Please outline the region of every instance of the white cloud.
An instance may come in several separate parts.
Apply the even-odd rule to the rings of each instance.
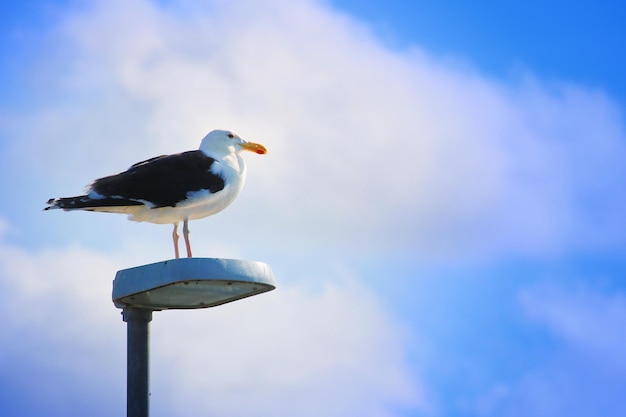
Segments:
[[[608,368],[626,368],[626,353],[623,348],[626,343],[626,336],[621,332],[616,330],[626,326],[626,295],[622,292],[602,292],[589,286],[574,282],[569,289],[560,288],[553,285],[546,285],[524,291],[520,299],[527,315],[534,321],[547,327],[557,336],[567,342],[569,346],[584,354],[591,356],[596,364],[602,363]]]
[[[504,323],[497,331],[506,344],[518,345],[514,348],[499,348],[494,351],[494,365],[479,368],[483,377],[469,379],[481,386],[480,390],[465,386],[458,402],[463,415],[510,417],[535,416],[555,417],[564,415],[580,417],[589,417],[601,415],[614,416],[623,414],[622,388],[626,382],[625,372],[626,356],[623,349],[625,337],[618,329],[623,328],[626,320],[626,299],[623,292],[602,284],[603,280],[586,281],[571,279],[546,280],[518,289],[517,305],[522,316],[516,318],[527,320],[521,324],[518,320]],[[481,344],[495,336],[488,333],[472,342]],[[483,360],[489,357],[484,352],[479,358]],[[492,378],[484,378],[484,373],[490,373]]]
[[[396,406],[426,410],[427,403],[407,359],[407,330],[396,324],[373,294],[355,280],[335,272],[324,278],[335,283],[308,288],[280,283],[275,292],[209,310],[155,312],[152,324],[152,403],[156,414],[193,416],[211,413],[233,416],[288,416],[299,410],[298,415],[355,415],[388,416]],[[110,299],[112,278],[129,255],[109,256],[79,248],[64,248],[31,253],[7,243],[0,243],[0,279],[2,294],[0,306],[4,324],[0,340],[0,365],[6,375],[14,375],[21,366],[36,364],[28,375],[31,390],[52,413],[72,415],[77,392],[89,406],[103,415],[117,413],[124,405],[125,356],[125,325]]]
[[[519,301],[525,315],[534,324],[541,326],[541,331],[549,330],[548,337],[532,334],[528,335],[527,358],[529,364],[517,378],[499,382],[480,396],[472,409],[479,415],[490,416],[518,416],[539,415],[548,417],[566,415],[581,417],[588,417],[600,415],[622,415],[624,410],[621,389],[626,381],[624,374],[626,356],[623,349],[625,338],[619,330],[626,324],[626,300],[622,292],[604,291],[595,285],[583,284],[579,281],[569,280],[559,284],[539,284],[520,291]],[[544,346],[548,353],[537,355],[538,345]]]
[[[604,250],[624,243],[624,126],[620,109],[605,95],[569,84],[548,84],[527,74],[509,84],[445,62],[416,49],[388,52],[365,27],[315,1],[164,2],[95,0],[69,12],[56,28],[43,33],[38,62],[29,70],[34,81],[32,106],[0,115],[0,130],[9,138],[0,157],[3,169],[20,175],[3,175],[0,187],[10,189],[13,203],[3,208],[12,225],[0,228],[43,249],[29,251],[7,244],[1,245],[3,312],[9,323],[3,341],[4,366],[30,358],[42,366],[42,380],[71,384],[85,375],[101,374],[93,392],[118,384],[124,324],[109,303],[109,287],[115,268],[171,256],[170,228],[135,224],[95,214],[40,213],[41,204],[49,197],[79,192],[91,179],[123,169],[142,158],[196,147],[208,129],[230,128],[269,147],[267,157],[249,156],[249,181],[238,201],[220,216],[191,224],[195,254],[234,257],[265,251],[288,265],[279,265],[289,276],[278,292],[210,311],[194,313],[157,313],[153,324],[155,375],[153,402],[171,414],[218,412],[234,415],[258,415],[258,408],[269,409],[272,415],[287,414],[293,404],[327,416],[318,408],[333,403],[338,415],[364,414],[383,415],[396,404],[431,411],[406,362],[404,333],[368,290],[336,273],[323,277],[330,283],[313,293],[294,284],[303,272],[293,259],[339,258],[346,247],[364,257],[376,254],[383,266],[387,252],[404,251],[415,257],[444,256],[447,263],[478,255],[541,254],[572,250]],[[598,323],[590,309],[555,311],[531,298],[527,307],[566,338],[594,355],[622,358],[602,327],[594,344],[582,343],[589,326]],[[486,414],[517,394],[516,387],[497,383],[478,406]],[[555,367],[555,378],[541,386],[541,371],[521,383],[525,392],[558,386],[563,374]],[[50,398],[68,399],[61,383],[36,386]],[[590,325],[580,334],[565,325],[580,318]],[[123,394],[118,386],[113,395],[117,404]],[[81,241],[84,245],[64,246],[66,241]],[[39,340],[27,336],[36,328]],[[240,393],[252,395],[246,404]],[[94,365],[92,358],[108,358]]]
[[[69,415],[79,408],[84,413],[96,416],[118,414],[124,409],[124,387],[119,383],[125,376],[124,331],[119,314],[114,311],[109,297],[111,280],[115,273],[115,263],[106,256],[76,247],[59,250],[47,250],[31,253],[9,244],[0,235],[0,314],[3,318],[3,330],[0,334],[0,366],[3,377],[0,383],[4,390],[13,389],[15,394],[5,400],[6,406],[27,413],[57,415]]]
[[[239,416],[288,416],[296,413],[303,416],[330,415],[342,416],[355,415],[387,416],[397,405],[424,410],[428,408],[426,401],[415,381],[408,378],[401,330],[390,322],[374,298],[355,283],[327,286],[314,296],[300,288],[287,286],[272,294],[210,311],[171,313],[158,313],[155,317],[153,336],[156,344],[160,346],[156,355],[162,364],[160,382],[152,391],[175,398],[174,414],[197,415],[215,414]]]
[[[266,157],[251,156],[249,182],[240,200],[229,212],[241,219],[253,206],[257,216],[241,227],[254,226],[260,243],[282,249],[331,243],[361,249],[418,251],[422,254],[466,256],[514,252],[543,253],[578,248],[610,247],[623,241],[624,224],[620,216],[626,202],[619,181],[626,173],[623,121],[615,104],[601,94],[570,85],[546,85],[528,76],[512,87],[440,61],[417,50],[389,53],[363,26],[313,1],[250,1],[234,4],[215,2],[201,6],[175,1],[163,7],[150,2],[97,2],[70,14],[55,34],[63,59],[60,71],[45,74],[58,92],[29,117],[33,121],[14,145],[14,153],[23,156],[28,149],[38,149],[40,156],[19,162],[39,171],[48,155],[57,155],[58,163],[71,169],[50,171],[48,189],[71,193],[93,178],[126,168],[132,162],[156,154],[194,148],[209,128],[226,127],[267,145],[271,153]],[[212,230],[228,230],[218,223]]]

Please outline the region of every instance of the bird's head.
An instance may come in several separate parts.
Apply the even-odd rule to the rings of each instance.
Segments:
[[[254,152],[258,154],[266,154],[267,152],[266,148],[262,145],[244,140],[240,136],[233,132],[224,130],[213,130],[204,137],[199,148],[209,155],[213,154],[217,154],[219,155],[239,152],[243,150]]]

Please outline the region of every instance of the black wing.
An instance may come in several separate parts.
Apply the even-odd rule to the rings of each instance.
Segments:
[[[154,208],[172,206],[186,199],[189,192],[204,190],[214,193],[223,189],[225,185],[223,177],[210,172],[212,165],[217,161],[198,150],[178,154],[155,157],[132,165],[126,172],[98,179],[90,186],[92,190],[105,197],[112,197],[130,200],[140,200],[149,202],[154,205]]]

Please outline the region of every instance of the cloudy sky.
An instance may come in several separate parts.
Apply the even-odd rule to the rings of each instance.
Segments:
[[[611,1],[537,2],[501,5],[460,2],[313,0],[169,1],[34,0],[3,8],[0,18],[0,274],[0,408],[10,416],[108,416],[125,414],[125,324],[109,298],[115,271],[171,258],[171,227],[129,222],[123,216],[41,211],[47,198],[79,194],[92,179],[122,171],[133,163],[157,155],[196,148],[207,131],[222,127],[268,147],[268,156],[248,155],[248,181],[239,199],[222,214],[190,224],[195,256],[257,260],[270,263],[279,285],[276,291],[209,310],[156,312],[151,327],[151,404],[153,416],[506,416],[620,416],[626,414],[622,391],[626,383],[626,132],[623,113],[626,105],[626,30],[621,22],[624,10]]]

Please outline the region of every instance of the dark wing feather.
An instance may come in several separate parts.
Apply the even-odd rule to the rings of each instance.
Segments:
[[[168,156],[169,155],[159,155],[161,156],[154,157],[144,161],[138,162],[130,166],[129,170],[136,167],[149,163],[158,159],[164,158]],[[171,156],[170,154],[169,156]]]
[[[90,186],[92,190],[105,197],[113,197],[126,199],[147,201],[154,205],[154,208],[173,206],[187,198],[187,193],[206,189],[213,193],[224,189],[224,178],[209,171],[216,161],[199,150],[170,155],[156,157],[133,165],[126,172],[98,179]]]
[[[126,199],[116,198],[111,198],[93,199],[86,195],[71,197],[49,199],[47,203],[49,206],[44,208],[44,210],[49,210],[55,208],[59,208],[65,210],[74,210],[78,209],[85,210],[94,210],[105,207],[118,207],[142,205],[143,203]]]

